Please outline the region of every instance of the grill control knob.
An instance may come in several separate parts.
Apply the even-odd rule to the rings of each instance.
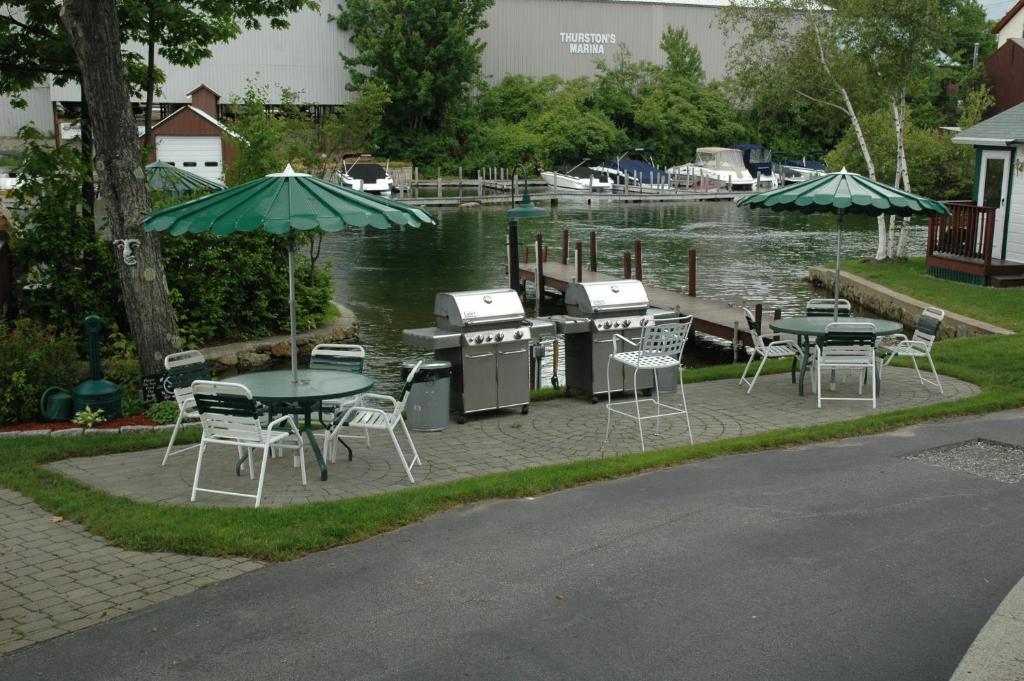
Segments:
[[[486,338],[487,341],[490,342],[495,338],[492,335],[488,334]]]
[[[513,335],[515,339],[521,339],[524,333],[520,330],[516,330]]]
[[[629,327],[631,325],[631,321],[629,320],[623,320],[622,323],[622,327],[625,328]]]
[[[614,324],[614,327],[617,328],[620,326],[620,322],[616,321]]]
[[[611,327],[611,322],[609,321],[605,321],[603,324],[603,328],[606,329],[610,329]]]
[[[503,340],[504,336],[504,334],[500,332],[499,332],[494,335],[495,340],[499,342]]]
[[[482,335],[478,335],[475,337],[475,341],[478,343],[482,343],[484,339]]]

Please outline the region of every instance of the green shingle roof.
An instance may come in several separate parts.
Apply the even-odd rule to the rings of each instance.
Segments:
[[[952,139],[954,143],[965,144],[992,144],[1003,146],[1014,143],[1024,143],[1024,102],[983,121],[972,127],[962,131]]]

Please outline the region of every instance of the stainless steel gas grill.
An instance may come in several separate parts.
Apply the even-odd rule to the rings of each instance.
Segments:
[[[635,280],[574,283],[568,284],[565,295],[566,316],[553,316],[559,332],[564,334],[566,387],[590,396],[596,402],[600,394],[608,391],[607,378],[608,359],[613,349],[613,337],[618,334],[632,341],[638,341],[644,325],[656,322],[657,318],[677,316],[673,311],[649,307],[649,300],[642,282]],[[616,363],[611,369],[611,391],[622,391],[627,383],[623,366]],[[647,371],[638,378],[637,390],[648,391],[653,388],[653,376]],[[633,378],[630,374],[628,388],[633,389]]]
[[[529,347],[532,335],[519,296],[511,289],[490,289],[486,290],[436,294],[434,311],[437,327],[403,330],[403,340],[409,346],[432,351],[436,359],[452,362],[453,371],[453,406],[461,422],[466,414],[519,406],[527,414],[529,398]]]

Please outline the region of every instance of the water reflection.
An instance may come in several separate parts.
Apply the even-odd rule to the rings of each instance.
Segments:
[[[582,240],[586,259],[590,229],[597,230],[599,268],[606,272],[622,272],[622,252],[632,251],[634,239],[641,239],[644,247],[643,269],[646,282],[683,291],[687,283],[687,254],[690,247],[698,250],[698,295],[738,304],[762,303],[767,311],[778,306],[786,315],[800,311],[812,292],[804,280],[809,265],[827,263],[835,257],[835,216],[786,213],[740,208],[729,202],[658,204],[615,204],[579,199],[553,207],[549,218],[529,220],[520,224],[521,242],[532,243],[535,234],[542,233],[552,259],[560,258],[561,228],[570,229],[570,244]],[[417,354],[401,344],[402,328],[433,325],[434,293],[506,285],[504,245],[507,206],[472,209],[434,209],[440,223],[436,227],[352,230],[324,236],[323,252],[333,275],[337,299],[352,308],[359,317],[361,337],[371,356],[367,370],[376,378],[379,390],[393,390],[397,384],[398,363]],[[876,221],[865,216],[846,217],[843,251],[846,257],[868,257],[874,253]],[[911,229],[910,254],[923,253],[927,224],[919,223]]]

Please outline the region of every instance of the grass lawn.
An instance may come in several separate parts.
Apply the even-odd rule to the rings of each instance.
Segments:
[[[490,475],[374,496],[276,509],[227,509],[142,503],[101,492],[44,467],[43,463],[73,456],[87,456],[164,446],[167,432],[63,438],[40,437],[0,439],[0,485],[34,498],[46,510],[81,524],[91,531],[125,548],[213,555],[244,555],[266,560],[281,560],[368,537],[458,505],[490,499],[535,495],[582,484],[715,456],[878,432],[929,419],[986,412],[1024,405],[1024,335],[977,337],[944,341],[936,345],[933,353],[940,372],[981,385],[982,392],[972,398],[882,414],[867,414],[859,419],[811,427],[780,430],[695,445]],[[995,291],[924,277],[909,263],[877,265],[851,262],[848,270],[951,310],[1015,329],[1024,329],[1024,291]],[[738,377],[743,365],[726,365],[686,371],[686,382]],[[780,360],[765,371],[787,371],[788,363]],[[191,430],[184,438],[198,439],[198,433]]]

